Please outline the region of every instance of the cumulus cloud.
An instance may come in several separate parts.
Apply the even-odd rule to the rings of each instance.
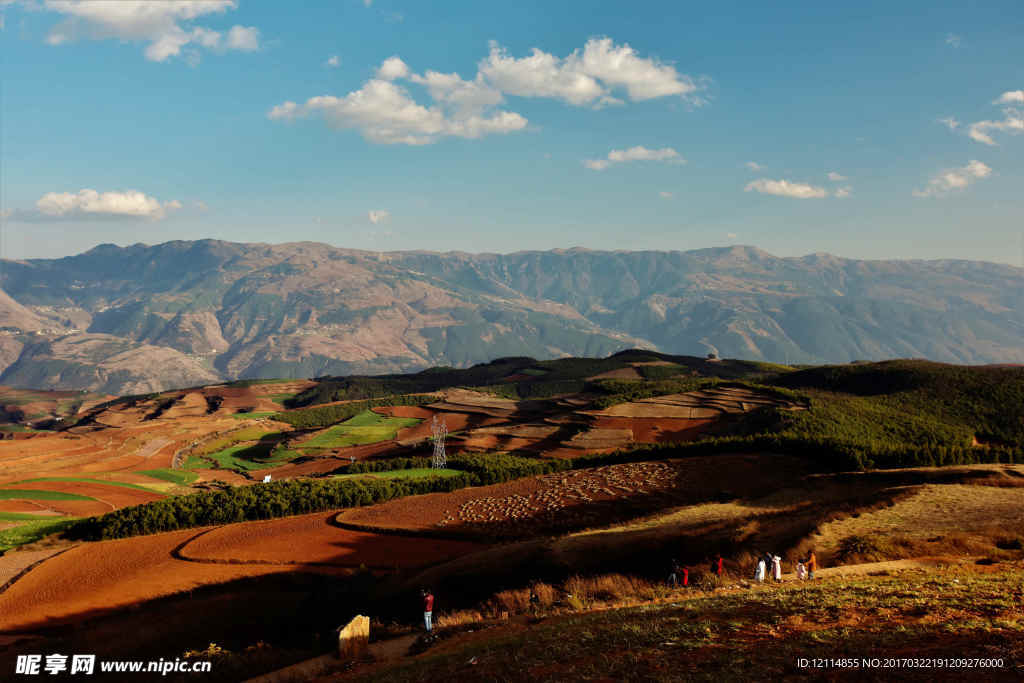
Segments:
[[[183,208],[183,203],[178,200],[172,200],[162,203],[157,199],[136,190],[101,192],[91,189],[83,189],[75,193],[69,192],[49,192],[36,201],[34,209],[11,212],[14,220],[33,221],[130,218],[153,220],[165,219],[169,213]]]
[[[59,45],[81,39],[98,40],[115,39],[123,41],[146,43],[144,54],[147,60],[161,62],[185,53],[187,59],[198,60],[197,47],[223,52],[227,50],[254,51],[260,47],[260,32],[256,27],[234,26],[225,34],[200,26],[193,26],[194,21],[206,15],[223,14],[238,7],[236,0],[176,0],[172,2],[154,2],[147,0],[124,0],[100,2],[73,0],[44,0],[42,8],[63,15],[64,19],[54,26],[47,35],[46,42],[51,45]]]
[[[996,143],[992,135],[993,131],[1016,135],[1024,131],[1024,111],[1016,108],[1012,105],[1024,104],[1024,90],[1003,92],[993,103],[1010,105],[1002,110],[1004,115],[1003,120],[984,120],[972,123],[967,128],[968,137],[978,142],[995,147]]]
[[[610,37],[589,39],[581,50],[577,49],[565,58],[560,58],[534,47],[527,57],[516,58],[509,55],[506,49],[492,40],[488,57],[480,62],[479,71],[489,82],[504,93],[527,97],[542,97],[560,99],[575,106],[617,104],[622,102],[611,93],[623,89],[630,100],[639,101],[668,96],[692,96],[698,89],[697,84],[688,76],[654,58],[643,58],[628,44],[616,45]]]
[[[795,182],[784,180],[758,179],[747,184],[745,188],[746,192],[755,191],[759,193],[801,199],[823,198],[828,195],[827,191],[823,188],[804,183]]]
[[[370,210],[368,213],[368,218],[372,224],[379,224],[387,222],[390,218],[390,212],[386,210]]]
[[[946,126],[951,130],[955,130],[961,124],[956,118],[952,117],[947,117],[937,120]]]
[[[586,168],[599,171],[607,169],[612,163],[624,163],[638,161],[663,161],[681,164],[686,162],[675,149],[668,147],[657,149],[651,149],[641,146],[636,146],[623,150],[611,150],[605,159],[589,159],[582,162]]]
[[[975,141],[995,147],[996,143],[991,134],[992,130],[1012,134],[1018,134],[1024,131],[1024,113],[1009,108],[1004,111],[1004,118],[998,121],[994,120],[985,120],[973,123],[968,128],[968,136]]]
[[[325,66],[335,68],[340,66],[340,58],[338,55],[334,55],[330,57],[325,61]]]
[[[753,161],[749,161],[744,165],[750,170],[755,171],[759,171],[763,169],[763,166]]]
[[[322,115],[333,127],[358,129],[370,141],[386,144],[425,145],[447,136],[471,138],[523,130],[528,120],[518,113],[497,109],[507,96],[556,98],[572,104],[598,106],[623,103],[612,94],[620,91],[633,101],[676,95],[696,102],[695,92],[700,88],[686,75],[678,73],[674,67],[653,58],[641,58],[629,44],[617,45],[609,38],[593,38],[563,60],[535,48],[529,57],[516,58],[492,41],[489,55],[479,63],[475,77],[467,79],[456,73],[443,73],[431,70],[416,74],[398,55],[387,58],[362,87],[343,96],[324,95],[311,98],[302,104],[288,100],[271,108],[267,116],[273,120],[292,120],[314,114]],[[399,80],[423,87],[433,103],[420,104]]]
[[[377,78],[389,81],[407,77],[411,71],[403,60],[397,56],[393,56],[383,61],[377,71]]]
[[[833,171],[827,174],[827,176],[830,181],[837,182],[842,181],[848,179],[837,172]]]
[[[992,172],[991,168],[978,160],[971,160],[966,166],[944,170],[930,179],[926,188],[922,190],[914,190],[913,195],[917,197],[942,197],[954,192],[961,191],[978,180],[989,177]]]

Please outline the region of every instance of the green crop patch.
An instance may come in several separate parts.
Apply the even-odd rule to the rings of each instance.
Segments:
[[[334,448],[373,443],[394,439],[400,429],[418,424],[421,420],[414,418],[397,418],[385,417],[368,410],[351,418],[342,424],[327,428],[314,436],[313,438],[298,445],[301,449],[317,449]]]
[[[41,500],[64,501],[79,500],[90,501],[95,499],[85,496],[75,494],[56,491],[29,489],[0,489],[0,500],[10,500],[14,499],[31,500]]]
[[[61,517],[61,518],[36,519],[12,528],[0,530],[0,553],[25,544],[35,542],[51,534],[61,532],[68,528],[78,520],[78,518]]]
[[[65,477],[44,477],[24,480],[14,483],[14,485],[28,483],[49,481],[60,482],[80,482],[134,489],[152,493],[154,490],[142,485],[131,483],[89,478]]]
[[[183,470],[177,470],[166,468],[153,470],[139,471],[138,474],[142,474],[162,481],[173,483],[180,486],[185,486],[191,484],[198,478],[199,474]]]

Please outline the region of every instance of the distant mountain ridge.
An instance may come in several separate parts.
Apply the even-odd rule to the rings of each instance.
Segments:
[[[991,263],[962,261],[862,261],[821,254],[782,259],[752,247],[636,252],[577,249],[496,254],[356,251],[317,243],[249,244],[204,240],[122,247],[103,245],[73,257],[2,262],[0,280],[0,384],[45,389],[85,389],[110,393],[138,393],[236,378],[307,376],[408,371],[435,365],[463,366],[501,356],[603,356],[628,347],[645,347],[678,354],[706,354],[794,363],[814,363],[915,356],[955,363],[1024,363],[1024,269]]]

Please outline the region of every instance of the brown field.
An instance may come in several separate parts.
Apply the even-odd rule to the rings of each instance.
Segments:
[[[369,529],[398,529],[410,531],[444,531],[469,537],[492,535],[504,537],[522,537],[593,525],[691,501],[701,501],[727,492],[729,496],[739,496],[752,491],[764,491],[806,471],[806,463],[785,456],[715,456],[676,460],[615,465],[541,476],[489,486],[398,499],[379,505],[342,511],[338,516],[339,522]]]
[[[362,565],[373,568],[411,567],[429,564],[473,551],[479,547],[474,543],[424,538],[399,538],[342,529],[331,524],[335,513],[319,513],[290,518],[230,525],[216,528],[186,544],[180,551],[182,557],[193,561],[265,564],[355,567]]]
[[[385,568],[424,566],[470,552],[479,546],[465,542],[398,538],[350,531],[329,525],[330,513],[319,513],[277,520],[243,523],[218,528],[192,529],[125,539],[81,544],[36,566],[0,594],[0,631],[16,631],[74,621],[101,611],[124,607],[206,585],[217,584],[242,578],[300,569],[323,573],[346,572],[363,564]],[[36,556],[34,552],[13,552],[0,557],[0,575],[16,573]]]
[[[113,485],[109,486],[90,482],[66,481],[40,481],[18,483],[15,488],[27,490],[47,490],[86,496],[107,504],[108,510],[140,504],[161,499],[163,496],[155,492],[148,492],[137,489]],[[72,503],[78,501],[45,501],[48,505],[52,503],[57,504]]]

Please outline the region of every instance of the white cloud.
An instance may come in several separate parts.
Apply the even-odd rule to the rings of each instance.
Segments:
[[[363,3],[365,7],[369,8],[372,4],[373,0],[363,0]]]
[[[761,171],[764,167],[756,162],[752,161],[748,161],[745,165],[749,170],[756,171]]]
[[[668,96],[691,96],[699,89],[689,76],[678,73],[675,68],[654,58],[641,58],[629,44],[615,45],[611,38],[590,38],[582,50],[575,50],[563,59],[534,47],[528,57],[516,58],[509,56],[506,49],[492,40],[488,57],[480,62],[479,71],[492,85],[504,93],[517,96],[555,98],[577,106],[617,104],[622,102],[611,94],[614,89],[623,89],[632,102]]]
[[[562,60],[535,48],[531,56],[519,59],[508,56],[505,50],[492,41],[489,56],[479,63],[478,73],[470,80],[456,74],[429,70],[417,75],[398,55],[387,58],[362,87],[343,96],[324,95],[308,99],[304,105],[288,100],[271,108],[267,116],[273,120],[289,120],[320,113],[333,127],[359,129],[368,140],[385,144],[425,145],[447,136],[474,138],[496,133],[507,133],[524,129],[528,120],[518,113],[496,109],[508,95],[557,98],[573,104],[598,106],[623,103],[612,95],[613,90],[623,90],[632,101],[675,95],[691,98],[698,88],[689,77],[678,73],[675,68],[652,58],[642,58],[628,45],[617,46],[610,38],[594,38]],[[433,104],[421,104],[400,84],[402,79],[425,88]]]
[[[954,130],[961,124],[956,118],[952,117],[947,117],[937,120],[941,123],[947,126],[950,130]]]
[[[170,212],[182,209],[184,205],[178,200],[172,200],[162,203],[155,198],[136,190],[101,192],[90,189],[82,189],[76,193],[64,192],[51,192],[44,195],[36,202],[34,210],[13,212],[14,219],[28,221],[71,220],[97,218],[139,218],[153,220],[162,220]]]
[[[986,120],[973,123],[968,127],[968,136],[975,141],[992,146],[997,144],[991,136],[990,131],[998,131],[1013,134],[1019,134],[1024,131],[1024,113],[1014,109],[1009,108],[1004,110],[1004,119],[1000,121]]]
[[[837,172],[833,171],[827,174],[827,176],[830,181],[837,182],[842,181],[848,179]]]
[[[410,70],[403,60],[397,56],[393,56],[386,59],[377,70],[377,77],[383,80],[389,81],[408,77]]]
[[[44,9],[62,14],[65,18],[52,28],[46,38],[48,45],[59,45],[80,39],[99,40],[114,39],[124,41],[146,43],[144,54],[147,60],[161,62],[182,54],[184,49],[190,45],[218,51],[230,50],[253,51],[259,48],[260,32],[254,27],[233,26],[227,33],[226,38],[219,32],[200,26],[191,26],[193,21],[206,15],[223,14],[237,7],[237,0],[176,0],[172,2],[154,2],[146,0],[126,0],[85,2],[77,0],[43,0]],[[199,54],[194,49],[185,51],[186,58],[195,61]]]
[[[1006,91],[994,102],[998,104],[1024,104],[1024,90],[1017,90],[1015,91]]]
[[[638,161],[665,161],[679,164],[686,163],[676,150],[670,147],[658,149],[651,149],[641,146],[637,146],[624,150],[611,150],[605,159],[592,159],[583,161],[583,165],[587,168],[599,171],[607,169],[612,163],[624,163]]]
[[[235,25],[228,31],[226,45],[227,49],[251,52],[259,49],[260,45],[260,31],[255,27],[244,27],[239,25]]]
[[[661,191],[658,196],[664,199],[670,199],[674,196],[672,192],[665,191]]]
[[[370,210],[368,213],[368,217],[371,223],[376,224],[386,223],[390,218],[390,212],[386,210]]]
[[[325,66],[335,68],[340,66],[340,58],[338,55],[334,55],[330,57],[325,61]]]
[[[948,33],[945,40],[945,43],[955,48],[959,48],[961,46],[962,40],[961,36],[952,33]]]
[[[731,232],[726,235],[728,239],[733,240],[737,239],[738,235],[735,233]]]
[[[833,194],[837,198],[846,198],[850,197],[852,192],[852,188],[848,186],[844,186],[836,189]]]
[[[761,193],[800,199],[823,198],[827,196],[827,191],[823,188],[804,183],[794,182],[786,180],[759,179],[746,184],[745,191],[755,191]]]
[[[991,168],[982,162],[972,159],[966,166],[958,168],[944,170],[930,179],[927,186],[924,190],[914,190],[913,195],[917,197],[941,197],[956,191],[961,191],[978,180],[983,179],[991,175]]]
[[[479,138],[489,134],[514,132],[526,128],[527,120],[519,114],[500,110],[481,114],[477,113],[449,112],[438,106],[426,107],[415,102],[405,89],[389,81],[371,79],[360,89],[340,98],[332,96],[311,97],[303,106],[289,101],[272,108],[267,116],[273,120],[290,120],[313,114],[322,115],[330,126],[340,129],[357,129],[370,141],[383,144],[423,145],[432,143],[443,137]]]

